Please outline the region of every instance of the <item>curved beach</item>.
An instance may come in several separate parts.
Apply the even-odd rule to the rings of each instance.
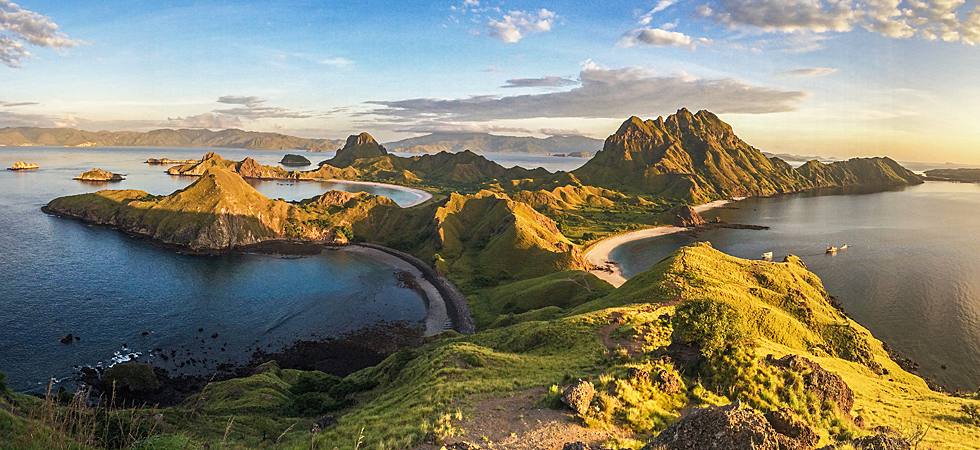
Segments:
[[[433,195],[425,190],[398,185],[385,183],[357,181],[336,179],[325,179],[327,180],[314,179],[313,181],[325,181],[344,184],[349,184],[364,185],[376,187],[388,188],[413,193],[420,196],[420,198],[401,206],[404,208],[409,208],[424,203],[433,197]],[[303,182],[307,180],[299,180]]]
[[[685,228],[673,226],[663,226],[629,232],[609,237],[595,244],[584,255],[586,260],[595,267],[608,268],[612,272],[605,270],[590,270],[592,274],[618,288],[627,281],[618,264],[610,264],[609,256],[614,249],[628,242],[676,233],[685,230]],[[693,207],[695,211],[700,214],[713,208],[720,207],[734,201],[732,200],[719,200]]]

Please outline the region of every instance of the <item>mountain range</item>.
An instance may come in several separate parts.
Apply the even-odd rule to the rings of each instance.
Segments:
[[[423,136],[410,138],[384,144],[390,151],[408,153],[438,153],[443,151],[454,153],[469,150],[478,153],[488,152],[511,153],[544,154],[554,153],[563,154],[582,152],[594,153],[602,147],[602,140],[576,135],[565,135],[553,136],[543,139],[531,137],[502,136],[485,133],[433,133]]]
[[[237,148],[261,150],[288,150],[333,151],[343,145],[343,141],[324,139],[307,139],[275,133],[254,132],[235,129],[212,131],[204,129],[160,129],[147,132],[124,131],[118,132],[102,131],[94,132],[65,128],[8,127],[0,129],[0,146],[50,146],[83,147],[120,146],[145,147],[214,148]]]

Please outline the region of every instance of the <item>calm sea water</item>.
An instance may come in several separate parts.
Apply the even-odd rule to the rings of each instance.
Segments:
[[[170,369],[191,357],[203,361],[180,370],[208,372],[221,363],[244,362],[254,349],[276,350],[298,339],[334,336],[385,320],[417,322],[425,317],[425,306],[417,294],[400,286],[391,268],[369,257],[342,251],[327,251],[318,256],[286,259],[259,255],[192,256],[158,248],[114,230],[96,228],[74,220],[48,216],[39,208],[55,197],[104,189],[140,189],[155,194],[167,194],[194,182],[194,178],[165,175],[166,166],[151,166],[143,163],[148,157],[200,158],[207,149],[113,148],[84,149],[0,147],[0,166],[8,167],[20,159],[40,164],[41,170],[17,172],[0,170],[0,371],[6,372],[12,388],[24,392],[37,392],[45,388],[50,377],[61,379],[71,376],[74,366],[108,364],[135,356]],[[418,196],[399,190],[333,183],[260,181],[252,184],[268,197],[295,200],[312,197],[333,189],[373,192],[405,204]],[[124,182],[92,185],[71,179],[93,167],[127,175]],[[249,155],[262,164],[277,164],[285,152],[269,152],[217,149],[226,158],[240,160]],[[157,349],[177,354],[168,363],[153,355]],[[69,332],[82,339],[68,346],[58,341]]]
[[[937,182],[876,193],[836,190],[745,200],[733,205],[735,209],[715,209],[702,214],[708,220],[718,217],[728,222],[767,225],[770,231],[718,230],[704,233],[695,241],[710,241],[715,248],[737,257],[758,259],[763,252],[772,251],[777,262],[789,253],[801,257],[811,271],[819,275],[827,291],[836,296],[853,318],[901,352],[921,364],[921,372],[955,389],[975,391],[980,383],[980,230],[976,227],[980,216],[980,185]],[[614,250],[610,257],[619,262],[628,277],[643,271],[678,248],[696,240],[680,236],[667,236],[629,243]],[[848,244],[848,249],[831,256],[825,253],[826,246]]]

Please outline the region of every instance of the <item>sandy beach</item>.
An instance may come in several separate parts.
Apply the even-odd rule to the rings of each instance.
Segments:
[[[388,265],[396,270],[410,273],[426,295],[426,326],[425,335],[428,336],[445,331],[450,321],[445,301],[436,287],[428,281],[425,277],[417,268],[407,261],[391,254],[375,249],[359,245],[349,245],[341,250],[367,255]]]
[[[433,197],[432,194],[424,190],[399,185],[373,182],[356,181],[336,179],[329,179],[323,180],[319,179],[315,179],[311,181],[325,181],[348,184],[354,184],[395,189],[416,194],[420,196],[420,198],[401,206],[404,208],[409,208],[424,203]]]
[[[615,287],[619,287],[627,281],[617,264],[608,264],[609,256],[614,249],[627,242],[675,233],[685,230],[685,228],[670,226],[664,226],[634,231],[617,235],[604,239],[593,246],[585,255],[585,259],[591,264],[601,267],[607,267],[613,271],[597,270],[590,271],[599,278],[611,284]],[[700,214],[704,212],[733,202],[733,200],[719,200],[693,207],[695,211]]]

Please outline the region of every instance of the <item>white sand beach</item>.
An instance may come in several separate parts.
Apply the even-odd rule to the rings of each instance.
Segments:
[[[324,180],[313,180],[316,181],[326,181],[339,183],[365,185],[379,187],[395,189],[416,194],[420,196],[420,198],[401,206],[407,208],[421,204],[427,201],[433,197],[432,194],[424,190],[398,185],[374,182],[356,181],[336,179],[328,179]]]
[[[627,281],[617,264],[609,264],[609,256],[614,249],[627,242],[675,233],[685,230],[685,228],[670,226],[664,226],[634,231],[612,236],[597,243],[585,254],[585,258],[589,263],[599,267],[608,267],[612,271],[598,270],[591,271],[594,275],[616,287],[620,286]],[[693,207],[695,211],[700,214],[711,209],[716,208],[741,199],[741,198],[730,200],[719,200]]]

